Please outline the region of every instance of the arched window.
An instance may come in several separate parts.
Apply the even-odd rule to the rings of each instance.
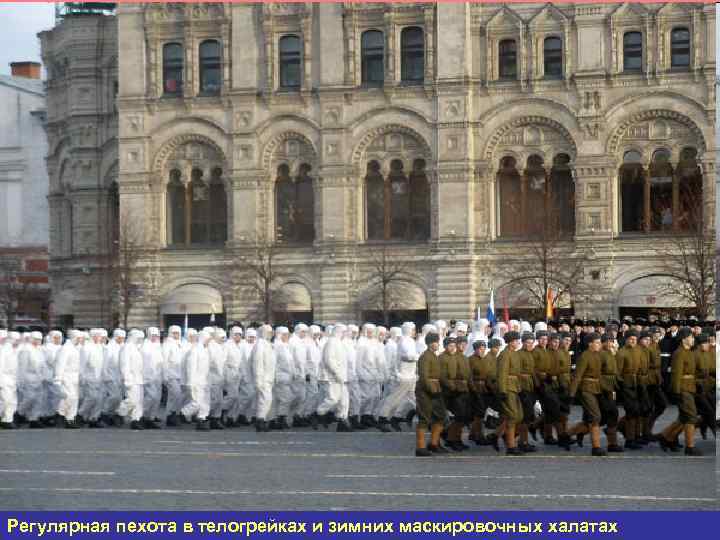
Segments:
[[[288,35],[281,38],[279,42],[279,55],[280,87],[286,89],[293,89],[301,87],[301,42],[299,37],[295,35]]]
[[[549,37],[544,40],[544,76],[547,78],[563,78],[562,40],[558,37]]]
[[[310,164],[301,164],[298,174],[294,179],[290,175],[289,167],[285,164],[278,166],[276,185],[276,241],[287,243],[311,243],[315,240],[314,217],[314,188]]]
[[[163,46],[163,92],[167,95],[181,95],[183,87],[183,48],[181,44],[177,43],[168,43]]]
[[[367,238],[370,240],[385,240],[385,185],[378,161],[371,161],[367,167],[367,172],[365,180],[367,228]]]
[[[620,172],[621,194],[622,232],[672,232],[691,231],[703,224],[703,214],[702,187],[703,181],[702,173],[697,163],[697,150],[686,146],[680,153],[678,165],[674,167],[671,162],[671,152],[665,148],[654,151],[648,171],[643,169],[640,153],[633,151],[626,152]]]
[[[384,179],[377,161],[368,162],[365,180],[367,240],[390,240],[427,241],[430,236],[430,191],[425,169],[425,160],[417,159],[413,162],[412,171],[407,176],[402,160],[396,159],[391,162],[389,175]]]
[[[642,157],[637,151],[629,151],[625,153],[620,171],[621,212],[622,216],[621,223],[622,232],[639,232],[645,230],[644,217],[644,188],[645,182],[644,173],[642,165]]]
[[[704,213],[702,196],[703,190],[703,179],[701,170],[697,162],[697,149],[687,147],[681,151],[676,175],[678,198],[678,217],[675,221],[677,230],[699,232],[704,223]]]
[[[649,170],[650,193],[647,199],[650,205],[650,229],[654,231],[668,231],[673,229],[673,170],[670,161],[671,156],[669,151],[665,149],[655,150]]]
[[[500,168],[497,175],[497,182],[500,199],[499,203],[500,215],[500,236],[505,237],[511,237],[523,234],[524,224],[524,211],[523,198],[521,192],[521,178],[517,168],[517,163],[514,157],[506,156],[500,161]]]
[[[525,223],[524,234],[529,235],[534,235],[539,233],[545,228],[545,224],[553,219],[555,216],[550,215],[550,210],[548,202],[548,191],[546,171],[544,165],[543,158],[534,154],[528,158],[524,175],[524,185],[525,189],[520,191],[525,195],[524,210]]]
[[[220,43],[215,40],[208,40],[201,43],[199,49],[200,77],[200,92],[203,94],[217,94],[220,92],[222,79],[221,70],[221,50]]]
[[[379,86],[383,84],[384,80],[384,37],[382,31],[372,30],[362,33],[361,44],[361,64],[362,84],[368,86]]]
[[[425,161],[421,159],[416,159],[413,164],[413,169],[409,177],[410,191],[410,239],[416,241],[424,241],[430,239],[430,186],[425,171],[426,165]]]
[[[515,40],[509,39],[500,41],[499,46],[499,77],[502,79],[517,79],[517,52]]]
[[[623,67],[624,71],[642,71],[642,33],[640,32],[634,31],[625,33],[623,37]]]
[[[422,29],[418,27],[407,27],[402,30],[401,37],[401,81],[407,83],[422,83],[424,80],[424,69],[425,55],[424,34]]]
[[[182,245],[186,243],[186,196],[185,187],[180,179],[180,171],[174,169],[170,174],[170,179],[167,189],[167,215],[168,223],[167,227],[168,233],[168,244],[173,245]]]
[[[221,168],[215,168],[213,169],[209,188],[209,206],[210,210],[209,221],[209,241],[214,244],[223,243],[227,240],[227,199]]]
[[[551,171],[550,188],[552,201],[552,205],[556,214],[556,219],[554,222],[561,236],[573,235],[575,232],[575,186],[570,165],[570,157],[566,154],[557,154],[554,159]]]
[[[189,247],[193,245],[210,245],[221,244],[227,240],[227,197],[220,167],[211,171],[209,182],[205,182],[203,170],[193,169],[191,173],[191,181],[187,184],[182,183],[180,170],[171,170],[167,190],[167,217],[168,245],[180,247]]]
[[[690,33],[688,28],[674,28],[671,33],[671,68],[687,68],[690,64]]]

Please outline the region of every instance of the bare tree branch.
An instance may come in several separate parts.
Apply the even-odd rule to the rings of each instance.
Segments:
[[[144,235],[140,220],[134,219],[128,211],[124,211],[120,216],[119,239],[111,248],[109,270],[114,288],[117,306],[123,322],[123,326],[127,328],[129,315],[133,307],[139,299],[145,272],[140,263],[147,251],[143,245]]]

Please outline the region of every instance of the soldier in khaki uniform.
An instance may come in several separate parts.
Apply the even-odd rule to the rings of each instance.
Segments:
[[[498,355],[498,395],[501,405],[502,422],[497,433],[505,433],[506,455],[523,455],[523,451],[516,446],[516,427],[523,422],[523,408],[519,396],[521,388],[520,383],[520,375],[522,371],[522,359],[518,354],[521,343],[519,333],[515,331],[510,331],[503,336],[508,346]]]
[[[618,418],[619,416],[616,400],[618,373],[616,360],[617,348],[617,342],[611,335],[605,334],[601,336],[602,351],[601,351],[602,365],[600,383],[601,389],[601,393],[598,397],[598,401],[602,412],[602,424],[606,425],[606,434],[608,443],[607,450],[610,453],[621,453],[625,450],[618,444],[617,433]]]
[[[710,428],[714,435],[716,433],[715,424],[715,406],[714,408],[715,379],[711,375],[711,371],[715,366],[715,349],[710,347],[709,335],[702,333],[695,337],[695,352],[698,357],[696,365],[696,395],[695,399],[699,417],[699,425],[701,433],[704,439],[707,437],[707,429]]]
[[[438,356],[439,342],[439,337],[437,333],[428,333],[425,338],[425,342],[428,347],[418,360],[418,380],[416,384],[416,410],[418,417],[418,422],[416,430],[416,457],[427,457],[435,453],[447,453],[446,449],[440,445],[440,435],[445,420],[446,412],[440,380],[442,375],[442,367]],[[431,432],[431,446],[426,447],[425,433],[429,428]]]
[[[650,332],[651,340],[647,347],[649,352],[649,365],[647,391],[651,409],[651,413],[644,427],[644,436],[648,441],[657,439],[653,434],[653,430],[656,420],[663,414],[667,407],[667,398],[662,387],[662,365],[661,354],[659,343],[662,338],[662,333],[658,327],[651,327]]]
[[[671,450],[676,452],[678,448],[676,440],[680,433],[684,431],[685,439],[685,454],[691,456],[699,456],[703,453],[694,447],[694,432],[698,417],[695,402],[696,385],[697,355],[692,350],[694,339],[690,328],[684,327],[677,332],[677,337],[680,341],[680,345],[673,354],[671,366],[671,388],[673,401],[678,405],[678,419],[667,427],[658,437],[658,441],[664,451]]]
[[[439,356],[442,368],[441,385],[443,389],[443,397],[447,408],[453,415],[453,420],[448,428],[447,437],[447,445],[453,450],[459,452],[470,448],[462,442],[462,430],[468,419],[469,397],[470,369],[467,359],[458,348],[456,338],[449,337],[444,340],[444,352]]]
[[[572,336],[568,331],[559,332],[559,347],[555,354],[557,377],[558,375],[559,393],[562,405],[561,412],[561,433],[567,433],[568,427],[568,419],[571,409],[572,399],[569,392],[571,382],[572,364],[571,356]]]
[[[580,433],[590,433],[592,442],[591,456],[604,456],[608,454],[600,447],[600,425],[602,414],[598,400],[601,390],[600,380],[602,372],[602,358],[600,354],[601,344],[600,335],[594,332],[586,334],[585,338],[586,349],[581,355],[577,363],[575,372],[571,382],[570,395],[574,396],[580,390],[580,399],[583,409],[583,421],[572,427],[568,432],[568,437]],[[566,449],[570,448],[567,438],[563,437],[563,444]]]
[[[557,374],[556,356],[548,346],[549,339],[547,331],[541,330],[536,333],[537,345],[533,351],[536,372],[538,383],[540,401],[543,413],[537,427],[542,427],[544,445],[557,445],[557,440],[553,435],[553,428],[555,428],[559,436],[563,429],[560,424],[561,410],[561,402],[559,396],[559,386]]]
[[[641,433],[640,419],[641,413],[640,378],[645,355],[637,345],[638,333],[632,329],[625,333],[625,344],[616,355],[616,360],[618,371],[618,376],[625,413],[625,448],[634,450],[642,448],[637,439]]]
[[[494,405],[494,396],[497,385],[497,355],[500,345],[499,340],[493,340],[496,347],[488,352],[487,341],[483,340],[473,342],[473,355],[469,359],[471,377],[470,386],[472,421],[469,439],[473,441],[478,445],[487,445],[491,443],[483,432],[483,420],[488,407]]]
[[[520,441],[519,447],[524,453],[536,452],[537,448],[529,443],[529,427],[535,420],[534,406],[537,399],[536,391],[537,385],[537,381],[533,351],[535,344],[535,335],[531,332],[524,332],[522,335],[522,348],[518,353],[521,359],[520,385],[521,389],[519,396],[522,404],[523,412],[523,420],[518,429],[518,433]]]

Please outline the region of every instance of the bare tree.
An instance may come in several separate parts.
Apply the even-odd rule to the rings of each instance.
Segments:
[[[529,305],[537,318],[545,318],[548,294],[548,290],[552,289],[551,307],[555,310],[586,292],[584,270],[590,259],[589,250],[573,241],[569,234],[565,234],[560,225],[559,212],[547,206],[542,214],[541,223],[528,237],[526,242],[514,244],[514,256],[504,261],[501,268],[503,275],[499,289],[503,289],[507,292],[513,291],[513,296],[524,296],[528,299]]]
[[[114,288],[117,305],[124,327],[127,328],[129,315],[134,305],[142,298],[142,288],[145,272],[141,262],[147,251],[144,245],[144,235],[140,220],[133,219],[130,213],[126,211],[120,215],[119,238],[111,248],[109,271]]]
[[[371,249],[368,261],[369,271],[364,278],[367,285],[365,292],[358,299],[361,310],[379,311],[382,315],[384,325],[388,326],[390,322],[390,313],[399,307],[408,294],[411,283],[415,280],[415,276],[411,270],[410,262],[401,259],[391,253],[388,246],[384,244],[378,248]]]
[[[18,258],[12,257],[0,258],[0,316],[4,319],[5,323],[8,328],[13,328],[20,309],[35,293],[35,286],[31,283],[22,279],[21,272],[21,262]]]
[[[706,319],[714,310],[716,280],[717,256],[714,231],[708,226],[707,208],[703,208],[702,194],[684,192],[682,198],[684,210],[679,217],[674,215],[682,229],[662,241],[653,242],[658,260],[653,272],[646,277],[655,277],[659,282],[657,294],[678,298],[694,306],[700,318]]]
[[[276,309],[287,303],[286,295],[279,287],[289,276],[278,264],[279,247],[273,242],[261,239],[250,247],[237,249],[233,257],[232,265],[237,275],[233,276],[233,282],[228,284],[245,300],[249,298],[256,302],[256,307],[250,315],[271,325],[275,323],[274,316]]]

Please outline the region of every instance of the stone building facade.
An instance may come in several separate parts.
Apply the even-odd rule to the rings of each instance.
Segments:
[[[130,4],[118,6],[116,16],[73,16],[41,35],[47,65],[52,277],[57,310],[82,325],[112,318],[102,268],[119,229],[141,235],[143,279],[129,320],[134,324],[164,324],[184,314],[221,314],[228,320],[250,320],[259,301],[246,286],[255,243],[272,244],[278,278],[272,285],[285,304],[277,309],[323,322],[361,319],[373,282],[372,259],[380,252],[409,271],[403,293],[392,307],[438,318],[468,318],[510,279],[508,260],[529,257],[528,239],[541,201],[558,211],[555,219],[570,246],[591,253],[578,278],[591,291],[565,301],[576,315],[607,318],[625,309],[682,308],[682,302],[656,297],[650,275],[659,258],[656,247],[687,228],[690,213],[683,194],[689,189],[702,193],[707,228],[714,228],[715,9],[704,4],[422,4],[293,3],[289,4]],[[510,298],[511,313],[527,300]]]
[[[47,318],[49,294],[48,287],[48,216],[47,199],[48,181],[44,158],[47,152],[47,142],[43,126],[45,115],[45,92],[39,62],[12,62],[10,75],[0,75],[0,325],[6,325],[8,319],[18,325],[35,325],[42,327],[42,320]]]

